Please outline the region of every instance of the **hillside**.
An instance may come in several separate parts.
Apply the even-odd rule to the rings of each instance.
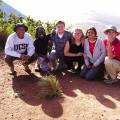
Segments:
[[[25,15],[19,11],[15,9],[15,8],[4,2],[3,2],[1,6],[0,5],[0,9],[4,11],[7,15],[8,16],[10,16],[8,15],[12,13],[15,14],[20,17],[23,16],[21,17],[25,17]]]

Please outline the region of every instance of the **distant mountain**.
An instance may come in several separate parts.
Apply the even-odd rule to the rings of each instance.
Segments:
[[[8,16],[10,16],[8,15],[12,13],[15,14],[20,17],[24,17],[26,16],[11,6],[4,2],[3,2],[1,6],[0,4],[0,9],[4,11],[7,15]]]

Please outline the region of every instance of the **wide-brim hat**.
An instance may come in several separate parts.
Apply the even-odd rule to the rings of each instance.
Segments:
[[[28,27],[23,23],[17,23],[14,28],[14,32],[16,32],[16,31],[19,27],[23,27],[25,30],[26,33],[28,31]]]
[[[116,27],[114,26],[107,26],[109,27],[105,30],[104,31],[105,35],[106,34],[111,30],[116,32],[118,36],[120,33],[120,32],[118,32]]]

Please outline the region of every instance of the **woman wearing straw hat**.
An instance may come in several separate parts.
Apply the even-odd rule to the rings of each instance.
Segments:
[[[115,83],[119,81],[117,78],[117,75],[120,71],[120,41],[117,37],[120,33],[118,32],[116,27],[114,26],[109,26],[104,32],[106,36],[106,39],[104,41],[106,48],[107,53],[107,57],[105,59],[105,66],[107,74],[107,78],[103,81],[106,83],[110,84]]]

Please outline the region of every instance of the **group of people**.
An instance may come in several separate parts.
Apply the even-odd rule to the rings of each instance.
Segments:
[[[99,39],[96,29],[94,27],[90,28],[87,30],[85,36],[82,30],[78,28],[74,29],[71,33],[65,30],[65,25],[64,21],[59,21],[56,23],[56,27],[54,31],[50,34],[46,35],[45,29],[42,27],[38,27],[36,30],[35,38],[34,42],[31,36],[28,32],[28,27],[24,25],[26,24],[20,23],[16,24],[14,28],[14,33],[11,34],[8,38],[5,47],[5,60],[8,65],[10,68],[10,74],[14,75],[17,72],[14,70],[14,66],[13,61],[16,60],[21,60],[24,67],[25,67],[25,71],[29,72],[31,71],[28,66],[31,63],[35,61],[35,71],[41,71],[47,73],[48,71],[53,72],[53,71],[70,70],[74,73],[78,73],[79,74],[81,78],[83,78],[87,80],[94,80],[105,76],[104,81],[106,83],[110,84],[115,83],[119,81],[118,76],[119,71],[120,73],[120,40],[116,37],[120,34],[115,26],[109,26],[104,32],[104,33],[106,37],[104,40]]]

